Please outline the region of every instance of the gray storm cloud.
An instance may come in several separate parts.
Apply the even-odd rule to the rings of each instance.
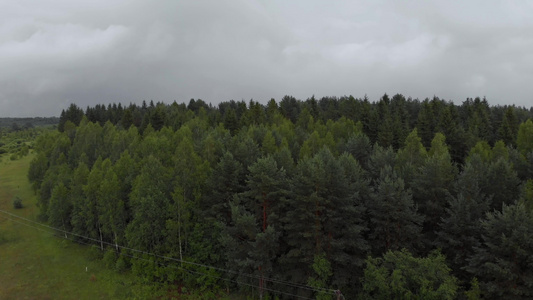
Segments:
[[[399,93],[416,98],[436,96],[459,103],[467,97],[486,96],[491,104],[515,104],[528,107],[533,105],[533,1],[484,2],[472,1],[465,3],[445,1],[332,1],[157,1],[75,1],[51,0],[35,1],[21,0],[4,3],[0,12],[0,116],[46,116],[57,115],[72,102],[82,106],[113,102],[139,102],[143,100],[187,102],[190,98],[200,98],[213,104],[229,100],[253,99],[264,103],[271,98],[279,99],[287,94],[303,99],[312,96],[368,95],[371,100],[377,100],[383,93]]]

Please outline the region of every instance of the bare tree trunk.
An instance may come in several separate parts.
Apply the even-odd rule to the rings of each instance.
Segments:
[[[105,250],[104,249],[103,243],[103,239],[101,230],[100,225],[98,228],[100,237],[101,251]]]

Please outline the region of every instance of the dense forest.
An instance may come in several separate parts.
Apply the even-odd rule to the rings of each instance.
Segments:
[[[187,105],[158,103],[97,105],[84,110],[73,104],[61,113],[58,130],[41,135],[35,144],[36,154],[28,174],[38,196],[42,219],[81,240],[92,241],[117,270],[130,269],[148,282],[194,287],[215,298],[217,294],[238,291],[265,297],[334,299],[338,289],[346,298],[385,299],[479,299],[531,299],[533,289],[533,109],[513,106],[490,106],[484,98],[467,99],[460,105],[434,98],[421,101],[398,95],[385,95],[378,101],[348,97],[299,100],[286,95],[280,102],[228,101],[215,106],[193,99]]]

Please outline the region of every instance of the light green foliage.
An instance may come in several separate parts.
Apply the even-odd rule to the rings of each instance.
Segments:
[[[505,141],[500,140],[498,141],[497,141],[492,149],[492,153],[491,157],[492,161],[497,161],[500,159],[508,160],[509,158],[509,150],[506,146],[504,142]]]
[[[299,154],[300,159],[307,158],[311,157],[319,151],[322,145],[323,145],[319,134],[317,131],[313,131],[309,137],[303,144],[300,150],[300,156]]]
[[[530,118],[527,121],[520,124],[517,136],[517,142],[516,140],[517,148],[523,155],[532,151],[533,151],[533,122]]]
[[[360,296],[365,299],[455,299],[458,290],[457,279],[450,274],[450,269],[446,264],[444,256],[437,251],[433,251],[426,257],[417,258],[412,256],[410,252],[404,249],[400,251],[389,251],[380,258],[368,258],[362,281],[363,287],[363,292]]]
[[[422,144],[421,139],[418,135],[416,127],[407,137],[405,140],[404,147],[398,151],[398,165],[413,164],[418,166],[423,163],[427,156],[428,155],[426,150]]]
[[[465,291],[465,296],[466,296],[468,300],[477,300],[481,299],[481,291],[479,285],[479,283],[476,277],[474,277],[471,281],[470,286],[471,286],[469,290],[467,291]]]
[[[315,273],[313,276],[308,279],[308,285],[316,289],[328,289],[328,282],[330,278],[333,274],[330,262],[326,258],[324,254],[318,254],[314,256],[314,261],[312,267]],[[330,300],[333,298],[331,292],[327,291],[321,291],[316,293],[316,300]]]
[[[428,155],[431,157],[440,157],[440,158],[444,157],[449,156],[449,151],[445,141],[445,136],[441,133],[436,133],[435,136],[431,142],[431,146],[429,152],[428,150]]]
[[[490,145],[485,141],[480,141],[476,143],[476,144],[470,151],[468,156],[467,159],[468,160],[474,155],[478,155],[482,160],[483,162],[487,162],[491,161],[492,157],[492,151]]]
[[[270,154],[274,154],[277,150],[276,142],[270,130],[268,130],[263,139],[262,144],[263,153],[266,155]]]
[[[521,195],[520,200],[526,207],[529,211],[533,210],[533,179],[529,179],[523,186]]]

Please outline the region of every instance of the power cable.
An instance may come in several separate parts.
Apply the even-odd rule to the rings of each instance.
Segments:
[[[207,268],[223,272],[251,278],[254,279],[261,279],[265,281],[284,285],[295,288],[304,289],[316,292],[325,292],[334,294],[337,290],[322,288],[316,288],[301,284],[298,284],[286,281],[262,277],[256,275],[236,272],[234,271],[202,264],[178,259],[176,258],[165,256],[119,245],[115,243],[111,243],[81,235],[58,228],[51,226],[22,217],[0,209],[1,212],[10,216],[24,220],[65,234],[85,239],[100,244],[104,244],[115,247],[155,257],[178,262]],[[258,286],[252,285],[229,279],[218,277],[223,280],[230,281],[235,283],[249,286],[259,288]],[[9,219],[17,223],[50,233],[52,232],[11,219]],[[287,293],[263,287],[262,289],[289,295]],[[136,256],[131,256],[121,253],[123,255],[138,259],[147,260]],[[188,269],[182,269],[189,272],[199,273]],[[202,273],[199,274],[213,277],[213,275]],[[292,296],[302,298],[301,296],[290,294]],[[77,242],[76,240],[69,238],[65,238]],[[88,245],[90,244],[84,243],[82,243]]]

